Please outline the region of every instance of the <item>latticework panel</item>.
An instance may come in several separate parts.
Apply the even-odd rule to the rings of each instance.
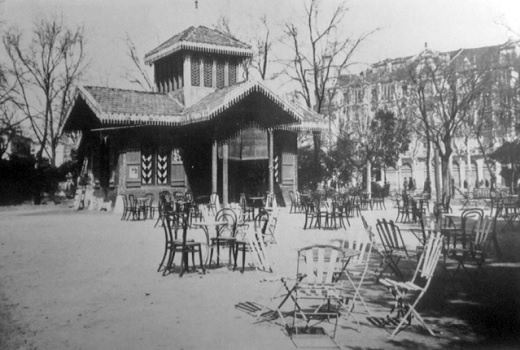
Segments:
[[[236,84],[237,80],[237,68],[236,63],[232,62],[230,62],[229,65],[229,74],[228,72],[229,78],[229,84],[230,86]]]
[[[191,85],[194,86],[200,86],[200,67],[201,61],[199,57],[193,57],[191,61]]]
[[[204,86],[207,87],[212,87],[212,79],[213,63],[211,60],[207,59],[205,59],[204,62]]]
[[[223,61],[217,61],[216,80],[217,80],[216,83],[218,89],[220,89],[224,87],[225,86],[225,82],[224,67],[225,66]]]
[[[157,156],[157,183],[160,184],[167,184],[168,182],[168,168],[169,164],[168,159],[168,154],[169,153],[164,150],[160,150]]]
[[[143,150],[141,154],[141,174],[142,184],[146,185],[148,184],[152,184],[153,176],[153,167],[152,169],[153,161],[153,156],[150,150]]]

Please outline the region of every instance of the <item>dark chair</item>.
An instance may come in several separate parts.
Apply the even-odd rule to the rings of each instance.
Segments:
[[[375,191],[372,196],[372,206],[373,208],[383,210],[383,209],[386,210],[386,209],[383,192],[382,190],[378,190],[380,191]]]
[[[170,193],[164,191],[160,193],[159,198],[157,210],[158,214],[158,218],[154,226],[155,228],[159,222],[163,223],[163,219],[166,212],[172,212],[173,210]]]
[[[253,221],[254,219],[254,215],[255,211],[253,206],[249,205],[245,193],[241,193],[240,195],[239,202],[240,207],[242,211],[243,221]]]
[[[147,193],[146,195],[147,199],[146,203],[144,207],[145,214],[145,218],[149,218],[153,219],[155,214],[155,210],[156,208],[154,205],[155,196],[151,193]]]
[[[381,242],[383,246],[385,255],[383,261],[384,265],[381,270],[379,276],[381,276],[388,266],[392,270],[395,275],[402,280],[404,280],[404,276],[399,266],[399,262],[403,259],[408,260],[412,260],[413,256],[408,251],[401,234],[400,228],[391,220],[388,222],[384,219],[381,220],[377,219],[376,229],[377,229]]]
[[[162,260],[157,271],[160,271],[163,266],[166,256],[168,256],[168,260],[163,270],[163,276],[172,272],[174,267],[174,259],[176,252],[181,253],[181,259],[179,275],[181,278],[184,273],[189,271],[188,260],[189,262],[189,255],[191,254],[193,266],[195,267],[195,254],[197,254],[198,252],[200,267],[203,273],[205,273],[203,263],[201,243],[192,241],[187,239],[188,227],[188,216],[184,213],[168,212],[163,215],[163,226],[165,233],[165,249]],[[178,236],[179,230],[182,235],[179,240]]]
[[[121,218],[121,220],[128,220],[129,216],[132,215],[133,215],[133,208],[130,204],[130,202],[128,198],[125,194],[122,194],[121,196],[123,200],[123,212]]]
[[[231,261],[231,257],[234,256],[234,251],[236,238],[237,220],[237,215],[232,209],[228,208],[224,208],[219,210],[215,217],[215,221],[225,221],[228,223],[226,225],[222,225],[218,227],[216,237],[212,237],[210,240],[210,263],[212,260],[213,253],[215,246],[217,251],[217,267],[219,266],[220,248],[229,248],[229,261]]]
[[[289,191],[290,205],[290,213],[296,213],[301,211],[301,206],[297,197],[294,191]]]
[[[408,195],[405,193],[403,193],[400,199],[397,200],[398,213],[396,218],[396,222],[409,222],[410,220],[410,203]]]

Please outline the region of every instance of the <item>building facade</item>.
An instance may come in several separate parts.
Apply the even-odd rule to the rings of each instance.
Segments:
[[[369,122],[377,110],[391,110],[400,118],[411,118],[417,122],[417,112],[410,112],[414,92],[410,74],[411,70],[431,63],[434,58],[440,62],[456,62],[455,66],[458,74],[468,70],[489,69],[490,78],[479,99],[475,99],[474,118],[485,118],[479,140],[470,128],[461,128],[452,145],[454,151],[450,163],[450,171],[454,187],[470,189],[482,186],[491,186],[492,171],[497,182],[496,187],[509,186],[502,174],[502,169],[509,165],[486,161],[482,149],[488,155],[503,142],[514,138],[514,125],[520,121],[518,110],[518,79],[520,47],[518,42],[508,42],[502,45],[442,52],[431,51],[427,47],[417,55],[381,61],[372,65],[358,75],[340,76],[339,81],[341,88],[341,102],[340,118],[342,127],[349,129],[361,128]],[[387,181],[392,189],[399,190],[403,188],[405,178],[415,180],[417,188],[421,190],[427,177],[426,156],[427,147],[423,138],[416,136],[410,145],[409,151],[401,156],[395,168],[374,169],[375,181]],[[435,86],[425,84],[425,95],[433,98],[436,93]],[[434,164],[432,162],[430,178],[433,183]]]

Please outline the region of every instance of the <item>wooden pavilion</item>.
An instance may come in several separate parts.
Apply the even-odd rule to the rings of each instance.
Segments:
[[[147,92],[88,86],[79,87],[67,116],[65,132],[80,132],[79,154],[83,160],[82,174],[87,178],[93,196],[113,201],[117,194],[132,193],[138,196],[163,191],[191,191],[195,197],[217,192],[224,204],[238,200],[239,193],[276,193],[279,200],[287,199],[288,190],[297,190],[297,134],[301,131],[320,132],[324,127],[319,115],[311,110],[287,102],[261,81],[243,81],[243,63],[253,55],[250,46],[220,32],[201,26],[190,28],[172,37],[145,56],[145,62],[154,66],[156,92]]]

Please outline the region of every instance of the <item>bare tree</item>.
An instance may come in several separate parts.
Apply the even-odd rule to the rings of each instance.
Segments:
[[[80,27],[73,29],[67,28],[63,23],[63,19],[42,19],[34,25],[30,42],[26,43],[20,31],[13,27],[4,34],[3,40],[10,62],[10,71],[14,85],[13,91],[10,95],[22,114],[29,120],[31,129],[39,145],[36,157],[40,162],[45,154],[55,166],[56,150],[63,132],[63,126],[66,114],[71,102],[74,89],[85,70],[87,65],[85,53],[85,45],[84,30]]]
[[[339,86],[336,78],[341,75],[354,63],[352,59],[359,46],[372,34],[378,29],[354,37],[343,34],[343,28],[348,10],[344,3],[337,6],[328,14],[323,10],[321,0],[307,0],[305,4],[305,22],[303,26],[304,30],[300,30],[301,26],[297,23],[289,22],[285,24],[285,32],[288,39],[287,45],[292,51],[292,57],[285,65],[284,72],[290,79],[298,84],[299,88],[298,93],[303,99],[308,107],[313,109],[318,113],[323,113],[327,102],[332,103],[332,97],[336,95]],[[315,148],[315,178],[319,179],[319,153],[320,143],[319,136],[315,133],[313,137]]]
[[[454,149],[454,141],[468,121],[472,118],[482,96],[491,80],[492,74],[489,63],[489,58],[483,58],[478,62],[472,62],[459,53],[437,54],[430,52],[426,52],[409,65],[411,87],[416,95],[416,114],[420,119],[427,143],[432,142],[439,155],[442,167],[443,189],[438,188],[436,193],[448,192],[451,181],[449,170],[449,161]]]
[[[256,70],[263,81],[269,78],[267,74],[272,44],[272,40],[270,26],[267,16],[264,13],[258,20],[254,19],[251,26],[252,30],[233,30],[229,17],[223,15],[218,18],[217,22],[214,26],[215,29],[231,37],[235,38],[234,33],[245,33],[244,37],[239,39],[240,40],[249,43],[253,43],[253,56],[245,61],[243,66],[246,76],[246,80],[252,74],[252,70]]]
[[[154,91],[154,85],[152,80],[149,76],[144,63],[140,58],[141,56],[138,52],[133,41],[127,32],[124,39],[127,51],[126,52],[132,63],[133,69],[128,69],[125,73],[125,77],[130,83],[138,85],[143,91]]]

